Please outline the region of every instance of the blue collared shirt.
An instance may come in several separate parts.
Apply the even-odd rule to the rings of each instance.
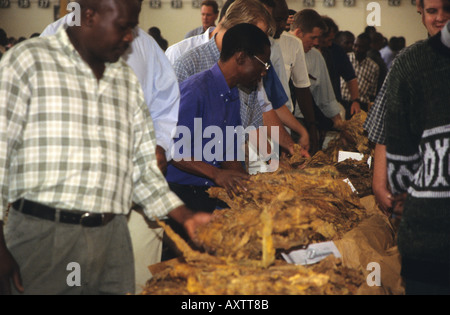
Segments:
[[[195,160],[199,160],[220,168],[222,161],[237,160],[239,143],[234,129],[242,124],[240,114],[240,101],[238,87],[230,89],[217,63],[216,64],[210,69],[199,73],[188,78],[180,84],[181,99],[178,123],[178,131],[183,133],[178,134],[174,139],[175,143],[172,150],[174,160],[195,158]],[[193,175],[183,171],[169,164],[166,177],[167,181],[184,185],[207,186],[215,186],[214,182],[209,179]]]
[[[176,60],[173,66],[179,83],[180,83],[193,75],[211,68],[215,64],[220,60],[220,52],[216,45],[214,36],[210,41],[194,48],[189,51]],[[244,128],[251,126],[258,128],[263,125],[262,110],[258,97],[257,91],[247,94],[241,90],[240,92],[241,102],[241,118]]]
[[[271,66],[263,80],[266,93],[269,100],[271,102],[274,109],[278,109],[284,105],[288,102],[288,97],[282,84],[279,78],[274,69],[272,62],[270,62]]]

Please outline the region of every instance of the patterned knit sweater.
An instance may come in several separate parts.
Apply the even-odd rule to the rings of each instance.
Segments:
[[[448,285],[450,278],[450,49],[442,44],[439,34],[423,42],[416,44],[397,60],[393,67],[388,83],[388,100],[389,104],[386,118],[388,177],[393,193],[409,192],[398,235],[399,249],[402,255],[403,263],[402,274],[420,280],[444,281]]]

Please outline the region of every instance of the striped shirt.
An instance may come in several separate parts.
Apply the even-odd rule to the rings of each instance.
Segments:
[[[127,214],[133,202],[142,206],[148,217],[162,217],[182,203],[170,190],[156,163],[155,150],[156,142],[152,123],[138,79],[122,59],[118,62],[106,65],[103,77],[98,81],[89,67],[82,59],[71,43],[65,30],[61,29],[56,35],[28,40],[14,47],[0,62],[0,101],[2,105],[0,115],[0,169],[1,199],[0,220],[8,203],[23,198],[61,209],[120,214]]]

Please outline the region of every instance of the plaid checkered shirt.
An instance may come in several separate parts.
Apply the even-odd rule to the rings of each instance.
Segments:
[[[385,145],[386,140],[385,127],[386,105],[387,100],[386,93],[387,89],[386,80],[385,81],[375,100],[374,105],[370,109],[366,120],[363,125],[364,129],[368,132],[368,136],[369,140],[377,144]]]
[[[367,57],[361,62],[357,61],[354,53],[349,53],[348,55],[351,62],[355,70],[355,73],[357,77],[360,96],[360,100],[364,103],[369,103],[375,99],[377,92],[377,88],[379,72],[379,66],[371,59]],[[341,77],[341,86],[342,96],[343,100],[347,101],[351,100],[350,92],[345,81]]]
[[[375,99],[374,104],[369,111],[366,121],[364,123],[363,127],[368,133],[368,139],[373,142],[377,144],[386,145],[386,141],[385,120],[387,109],[387,104],[388,102],[386,93],[388,88],[387,83],[390,72],[389,71],[383,84]],[[394,64],[397,59],[407,51],[414,45],[412,45],[401,50],[391,64]],[[419,41],[419,43],[423,41]]]
[[[133,202],[142,206],[148,217],[163,217],[183,203],[169,189],[164,177],[157,167],[155,153],[155,137],[152,123],[138,79],[124,61],[107,64],[103,77],[99,81],[70,42],[65,30],[61,29],[55,36],[28,40],[12,49],[5,55],[0,64],[0,168],[1,198],[0,221],[3,217],[8,203],[23,198],[48,205],[56,208],[104,213],[127,214]]]

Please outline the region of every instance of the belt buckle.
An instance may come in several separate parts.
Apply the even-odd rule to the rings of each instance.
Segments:
[[[101,215],[97,214],[94,215],[90,213],[85,213],[81,216],[80,221],[80,225],[84,226],[85,227],[97,227],[102,225],[103,224],[103,220],[104,216],[102,213]],[[99,223],[99,219],[100,217],[100,221]]]

